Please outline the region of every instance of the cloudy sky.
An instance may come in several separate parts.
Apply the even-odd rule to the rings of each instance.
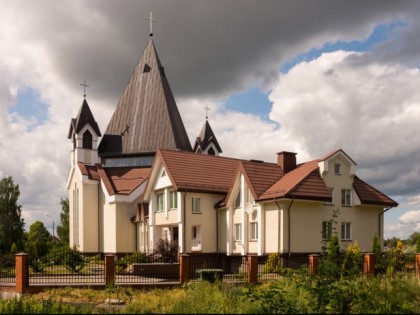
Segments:
[[[21,189],[20,200],[27,229],[35,220],[42,220],[52,232],[52,221],[59,225],[60,200],[67,197],[66,181],[70,166],[71,145],[67,137],[70,119],[76,116],[83,100],[83,89],[80,85],[85,79],[88,83],[87,100],[103,132],[149,38],[149,22],[145,19],[151,10],[157,22],[153,23],[154,41],[190,138],[194,141],[205,121],[205,105],[210,106],[209,121],[226,156],[276,161],[276,153],[283,150],[297,152],[298,163],[321,157],[340,147],[357,163],[357,175],[397,201],[400,206],[385,212],[385,237],[407,237],[414,231],[420,232],[420,24],[420,1],[318,1],[176,0],[170,1],[64,0],[60,1],[0,0],[0,177],[11,176]]]

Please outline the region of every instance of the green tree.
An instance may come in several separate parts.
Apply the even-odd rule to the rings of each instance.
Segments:
[[[61,225],[57,226],[57,234],[63,244],[68,245],[69,245],[69,202],[68,198],[64,199],[61,199],[61,203],[62,209],[60,215]]]
[[[372,239],[372,248],[371,250],[374,256],[375,260],[375,271],[381,273],[385,271],[386,269],[386,262],[383,256],[382,250],[380,244],[379,238],[378,237],[375,233]]]
[[[0,180],[0,252],[9,252],[14,242],[18,248],[23,248],[24,226],[24,221],[21,217],[21,207],[18,203],[18,199],[20,195],[19,185],[15,185],[11,176],[5,177]]]
[[[30,227],[27,237],[28,237],[27,242],[27,251],[32,246],[36,247],[36,252],[38,257],[42,257],[46,255],[52,246],[52,242],[51,235],[44,225],[41,221],[35,221]]]

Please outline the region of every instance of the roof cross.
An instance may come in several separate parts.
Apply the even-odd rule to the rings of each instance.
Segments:
[[[210,109],[207,104],[205,105],[207,106],[203,107],[206,111],[206,121],[208,118],[208,110],[210,110]]]
[[[86,80],[84,80],[84,82],[80,84],[80,85],[84,87],[84,98],[86,98],[86,87],[90,87],[90,86],[86,84]]]
[[[153,19],[151,10],[150,12],[150,16],[148,17],[143,17],[148,20],[149,20],[150,24],[150,31],[149,36],[151,37],[153,36],[152,25],[153,22],[157,22],[159,20]]]

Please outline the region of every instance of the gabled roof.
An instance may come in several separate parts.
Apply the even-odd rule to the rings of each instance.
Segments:
[[[283,176],[260,196],[259,200],[263,200],[275,198],[281,198],[283,197],[327,201],[331,201],[331,195],[319,173],[318,166],[318,160],[308,162],[298,165],[295,169],[287,173]]]
[[[108,125],[99,147],[99,155],[115,156],[127,154],[148,153],[155,153],[158,148],[179,150],[192,151],[191,145],[163,68],[157,54],[153,41],[150,39],[131,77]]]
[[[91,126],[94,130],[96,132],[97,136],[101,136],[101,133],[98,125],[94,118],[92,113],[86,100],[85,98],[79,110],[77,117],[71,119],[71,122],[68,135],[68,139],[71,139],[73,132],[78,133],[87,123],[91,125]]]
[[[149,178],[151,167],[126,167],[104,168],[99,164],[94,165],[87,165],[81,162],[78,162],[79,169],[81,170],[82,175],[87,175],[90,180],[101,180],[106,188],[109,195],[114,195],[118,194],[123,195],[128,195],[134,191],[138,187]]]
[[[200,146],[201,150],[205,150],[212,142],[215,145],[219,153],[223,152],[213,131],[207,119],[199,135],[196,139],[193,149],[194,153],[196,150],[198,146],[199,148]]]
[[[380,205],[387,206],[391,206],[393,207],[398,206],[398,203],[384,194],[368,184],[356,176],[354,176],[353,186],[362,204]]]
[[[159,150],[156,159],[160,157],[165,168],[176,190],[184,190],[200,192],[217,193],[227,193],[233,182],[240,160],[237,159],[179,151],[165,150]]]

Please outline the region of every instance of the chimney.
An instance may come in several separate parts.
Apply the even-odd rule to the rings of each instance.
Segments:
[[[297,153],[283,151],[277,153],[278,157],[277,160],[277,164],[282,168],[285,173],[287,173],[295,169],[296,167],[296,155]]]

